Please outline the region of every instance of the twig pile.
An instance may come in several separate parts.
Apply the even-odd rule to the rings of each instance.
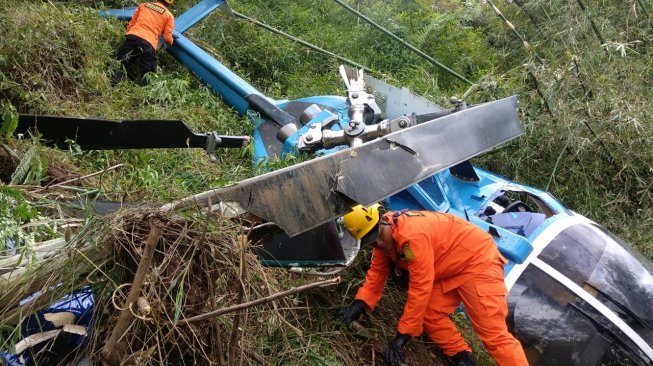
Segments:
[[[229,306],[268,296],[282,290],[275,278],[271,279],[248,249],[250,244],[245,236],[239,234],[241,226],[218,215],[209,214],[197,220],[168,217],[156,211],[123,217],[124,224],[112,234],[115,263],[106,273],[118,274],[124,284],[117,286],[108,286],[100,298],[109,300],[100,302],[94,316],[97,324],[93,342],[94,358],[101,358],[114,364],[131,363],[144,364],[213,364],[224,365],[269,363],[249,345],[256,342],[253,336],[260,330],[259,320],[249,316],[246,310],[238,310],[235,314],[207,318],[199,322],[185,323],[186,319]],[[260,305],[255,311],[275,310],[280,307],[293,308],[290,301],[283,299],[277,304]],[[126,301],[130,288],[143,286],[137,293],[138,301]],[[151,253],[151,265],[143,272],[138,270],[139,265],[147,256]],[[283,317],[287,310],[270,313],[271,318],[288,324]],[[153,252],[146,248],[148,244],[155,244]]]
[[[275,364],[275,360],[267,358],[280,352],[292,356],[292,343],[286,338],[304,334],[302,320],[307,308],[298,306],[297,299],[278,296],[284,289],[293,294],[306,289],[292,287],[312,283],[284,271],[263,268],[249,249],[250,243],[244,235],[242,225],[215,214],[189,214],[185,217],[165,215],[156,210],[130,210],[92,219],[74,235],[56,239],[56,248],[40,261],[23,269],[6,274],[0,285],[0,319],[5,327],[0,338],[1,350],[13,350],[13,345],[30,335],[22,333],[20,324],[34,312],[45,308],[72,291],[90,284],[93,288],[94,312],[91,328],[85,331],[90,336],[89,355],[92,364],[140,364],[194,365]],[[53,362],[52,354],[61,337],[54,337],[31,352],[37,363]],[[238,310],[189,322],[184,320],[243,303]],[[151,263],[139,272],[137,268],[147,254],[145,248],[148,241],[152,244]],[[25,306],[18,302],[39,290],[42,294]],[[140,286],[131,305],[126,300],[129,291]],[[152,227],[158,227],[158,233],[151,235]],[[256,308],[250,308],[248,302],[255,302]],[[337,284],[336,279],[325,282]],[[41,334],[50,334],[44,328]]]

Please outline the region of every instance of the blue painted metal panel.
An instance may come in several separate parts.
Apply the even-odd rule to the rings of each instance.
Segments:
[[[335,130],[340,130],[349,122],[348,109],[349,105],[345,97],[331,96],[315,96],[313,97],[302,98],[291,102],[297,102],[310,103],[328,107],[334,113],[338,115],[338,122],[330,129]],[[300,136],[306,133],[311,125],[322,122],[326,118],[330,117],[331,113],[322,112],[312,120],[306,123],[306,125],[299,129],[297,133],[289,137],[284,143],[282,155],[289,154],[297,154],[296,147]],[[338,146],[330,149],[322,149],[315,154],[319,155],[323,155],[340,151],[348,146]],[[277,105],[283,109],[292,101],[283,101]],[[268,154],[263,151],[262,154]]]
[[[481,179],[477,182],[469,182],[460,180],[454,177],[448,170],[435,174],[430,178],[387,199],[385,203],[390,210],[413,209],[421,209],[451,213],[468,220],[488,232],[492,228],[500,236],[494,238],[501,253],[512,263],[508,267],[507,274],[514,263],[522,263],[533,250],[532,245],[528,238],[535,238],[546,227],[559,218],[568,216],[572,213],[547,192],[512,182],[502,177],[475,167],[477,173]],[[557,214],[540,223],[538,227],[527,235],[519,235],[514,232],[481,220],[475,215],[496,193],[503,190],[521,191],[531,194],[545,203]],[[453,203],[450,207],[449,202]]]
[[[429,178],[424,180],[418,184],[421,189],[428,193],[429,196],[437,208],[437,211],[443,212],[447,212],[450,208],[450,204],[444,192],[440,179],[441,175],[439,174],[435,174]]]
[[[175,19],[175,30],[180,33],[183,33],[192,27],[206,17],[214,10],[225,4],[225,0],[203,0],[185,12]]]
[[[182,35],[178,34],[176,39],[173,45],[166,48],[170,53],[183,64],[187,66],[195,75],[205,83],[228,104],[234,107],[237,112],[242,115],[246,115],[249,108],[249,104],[245,98],[252,94],[264,95],[230,70],[206,52]]]
[[[531,242],[527,239],[502,228],[488,223],[474,216],[469,218],[469,221],[487,232],[489,231],[491,226],[501,237],[493,237],[501,254],[509,260],[516,263],[523,263],[533,249]]]
[[[268,153],[262,138],[258,130],[259,129],[255,129],[252,134],[253,148],[253,154],[252,161],[255,166],[264,163],[269,157]],[[260,121],[261,124],[264,121]]]
[[[419,185],[415,183],[415,185],[408,187],[407,190],[415,199],[425,210],[435,211],[439,211],[439,206],[425,190]]]

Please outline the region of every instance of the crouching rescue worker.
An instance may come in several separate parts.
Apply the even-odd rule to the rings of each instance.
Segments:
[[[506,325],[507,307],[503,267],[506,262],[490,235],[472,224],[453,215],[427,211],[409,211],[380,213],[381,206],[377,204],[367,208],[359,206],[343,217],[345,226],[354,237],[361,240],[361,245],[369,244],[373,246],[372,262],[364,283],[349,306],[339,309],[338,317],[347,325],[356,320],[366,311],[373,311],[380,298],[390,270],[399,275],[402,269],[408,271],[408,295],[404,310],[397,327],[397,333],[386,349],[386,364],[394,366],[402,363],[404,359],[404,348],[410,337],[420,336],[424,332],[456,366],[475,365],[469,346],[449,316],[462,302],[476,332],[487,350],[500,366],[524,366],[528,364],[520,343],[509,332]]]
[[[112,85],[118,84],[124,77],[123,67],[127,70],[129,79],[137,82],[142,86],[147,85],[146,73],[156,69],[157,57],[156,52],[159,42],[159,37],[163,34],[164,41],[171,46],[174,42],[172,32],[174,28],[174,18],[168,7],[172,5],[174,0],[163,0],[155,2],[147,2],[140,5],[135,11],[131,20],[128,24],[124,42],[117,54],[117,59],[121,64],[121,68],[113,75]]]

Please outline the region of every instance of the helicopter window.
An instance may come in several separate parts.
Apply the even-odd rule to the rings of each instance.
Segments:
[[[646,341],[653,344],[653,269],[647,261],[630,249],[628,245],[597,225],[579,224],[565,229],[552,240],[540,255],[539,258],[585,289],[618,315]]]
[[[508,297],[509,314],[507,320],[509,327],[522,344],[530,365],[540,366],[549,365],[563,366],[568,365],[646,365],[649,360],[613,325],[604,317],[562,285],[539,269],[531,265],[524,272],[512,288]]]
[[[487,222],[503,228],[523,237],[527,237],[549,217],[553,216],[555,212],[541,200],[535,196],[522,191],[502,191],[497,195],[479,211],[478,217]]]

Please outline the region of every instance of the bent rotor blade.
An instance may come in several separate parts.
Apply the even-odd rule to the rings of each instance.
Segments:
[[[115,121],[102,119],[31,115],[25,114],[20,114],[15,134],[27,134],[31,132],[38,132],[46,142],[63,149],[67,149],[72,141],[83,150],[138,149],[159,148],[206,148],[208,134],[197,134],[193,132],[180,120],[135,120]],[[222,140],[218,147],[241,147],[247,144],[249,136],[217,136]]]
[[[518,98],[514,96],[500,100],[483,104],[400,131],[390,134],[357,147],[351,148],[249,179],[233,185],[209,191],[163,207],[168,210],[193,202],[205,205],[219,203],[239,208],[278,225],[290,236],[294,236],[341,216],[357,203],[367,205],[379,201],[416,183],[431,175],[489,150],[520,135],[523,131],[518,118]]]

